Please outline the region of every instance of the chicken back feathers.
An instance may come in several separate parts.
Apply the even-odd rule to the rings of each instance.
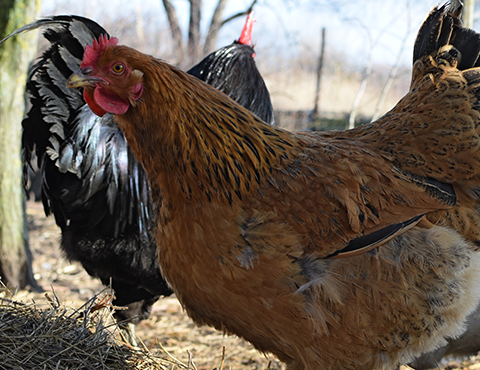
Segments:
[[[480,75],[479,65],[480,35],[472,30],[462,28],[458,19],[449,15],[442,9],[435,9],[427,19],[420,30],[415,44],[413,73],[410,92],[389,112],[372,125],[366,125],[345,133],[368,145],[377,143],[377,150],[384,157],[389,159],[399,168],[408,173],[455,184],[456,206],[452,209],[429,213],[427,217],[431,222],[448,224],[474,243],[480,246],[480,214],[478,210],[480,168],[478,164],[480,149],[480,112],[478,104]]]
[[[456,127],[466,120],[477,122],[475,85],[443,83],[463,74],[430,44],[444,30],[442,26],[419,32],[426,41],[418,54],[410,93],[388,115],[360,130],[325,133],[295,133],[269,126],[223,94],[161,61],[122,45],[89,50],[98,53],[97,63],[87,64],[70,78],[68,87],[83,87],[98,95],[105,111],[115,110],[103,102],[129,101],[129,110],[115,118],[136,155],[148,173],[157,212],[157,238],[162,271],[190,316],[199,324],[207,324],[250,340],[260,351],[272,352],[295,369],[387,369],[444,343],[446,337],[461,334],[466,316],[475,308],[479,298],[480,258],[467,235],[462,236],[451,224],[433,226],[421,216],[435,212],[451,212],[463,206],[464,196],[475,200],[476,175],[444,165],[450,174],[428,170],[450,159],[427,154],[425,166],[408,166],[409,151],[425,152],[431,142],[447,140],[452,143],[450,152],[467,160],[477,169],[476,125]],[[422,108],[426,102],[436,100],[435,106],[447,105],[456,93],[468,96],[460,112],[455,104],[447,117]],[[448,7],[434,8],[426,23],[433,17],[459,24]],[[140,83],[143,91],[139,99],[131,98]],[[451,142],[449,129],[459,137]],[[394,122],[385,118],[396,113]],[[417,136],[409,136],[414,127]]]

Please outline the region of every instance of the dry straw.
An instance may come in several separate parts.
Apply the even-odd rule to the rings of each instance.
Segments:
[[[2,287],[0,293],[0,369],[36,370],[65,369],[71,370],[82,369],[116,369],[123,370],[134,369],[138,370],[149,369],[196,369],[192,361],[185,365],[161,349],[159,353],[152,354],[140,341],[141,350],[133,348],[121,340],[121,331],[112,316],[113,310],[111,303],[113,297],[109,288],[96,295],[78,309],[68,308],[60,303],[54,292],[52,297],[46,294],[44,302],[40,303],[33,301],[26,303],[15,300],[15,294]]]

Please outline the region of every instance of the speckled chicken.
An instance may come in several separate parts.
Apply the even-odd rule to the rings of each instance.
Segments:
[[[275,354],[292,369],[389,369],[443,343],[446,338],[463,332],[465,319],[478,303],[480,276],[479,230],[477,206],[480,182],[480,70],[475,69],[480,49],[479,35],[460,26],[457,8],[444,6],[434,9],[420,29],[414,51],[414,65],[410,92],[387,114],[374,123],[353,130],[322,133],[286,131],[266,124],[223,94],[162,61],[118,43],[117,38],[103,38],[86,48],[80,69],[70,77],[68,87],[83,87],[89,106],[98,113],[112,113],[148,174],[157,211],[157,241],[161,270],[185,309],[195,322],[239,335],[252,343],[257,349]]]

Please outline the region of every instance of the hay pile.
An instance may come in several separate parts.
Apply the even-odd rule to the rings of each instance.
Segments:
[[[195,369],[193,363],[183,364],[165,352],[153,355],[147,348],[136,350],[122,341],[120,331],[112,316],[113,311],[111,303],[112,293],[107,289],[95,296],[78,309],[68,308],[61,304],[55,294],[51,295],[46,294],[44,302],[38,303],[32,300],[28,303],[17,301],[14,295],[4,288],[0,288],[0,369],[67,369],[71,370],[78,369]]]

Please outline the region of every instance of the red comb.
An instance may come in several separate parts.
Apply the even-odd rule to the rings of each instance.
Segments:
[[[80,68],[85,68],[85,67],[94,65],[97,61],[101,53],[102,53],[106,50],[108,46],[115,46],[118,44],[118,40],[116,37],[110,38],[105,34],[100,36],[98,41],[94,39],[92,46],[87,45],[85,49],[83,59]]]
[[[238,41],[239,43],[247,45],[252,46],[252,37],[253,25],[255,21],[256,23],[256,19],[253,18],[253,12],[254,11],[250,12],[248,16],[240,37]]]

